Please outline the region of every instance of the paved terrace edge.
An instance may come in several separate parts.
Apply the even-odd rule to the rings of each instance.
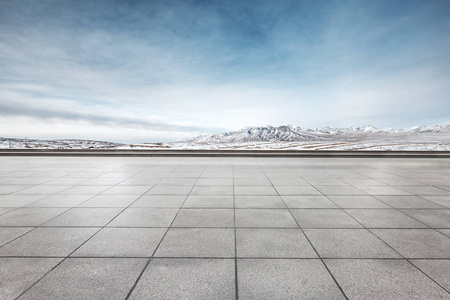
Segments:
[[[363,158],[450,158],[450,151],[387,151],[335,150],[237,150],[169,150],[165,149],[141,150],[98,149],[0,149],[0,156],[81,156],[132,157],[195,157],[260,157],[289,158],[318,157],[329,158],[333,157],[338,158],[354,158],[358,157]]]

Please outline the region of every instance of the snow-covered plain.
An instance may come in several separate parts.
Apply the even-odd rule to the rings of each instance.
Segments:
[[[45,140],[0,138],[0,148],[23,149],[27,148],[34,149],[169,149],[240,150],[347,150],[356,151],[361,150],[384,151],[450,151],[450,125],[440,125],[416,127],[408,129],[378,129],[372,126],[344,128],[334,128],[310,129],[287,125],[276,127],[270,126],[246,128],[237,131],[189,138],[174,142],[158,143],[123,144],[100,141],[78,140]]]

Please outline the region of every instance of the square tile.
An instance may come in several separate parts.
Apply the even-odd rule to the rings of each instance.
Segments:
[[[36,185],[38,186],[34,186],[15,192],[16,195],[50,195],[58,193],[70,188],[70,186],[66,186],[46,185]]]
[[[371,231],[402,255],[407,258],[450,258],[450,238],[432,229],[374,229]]]
[[[166,232],[166,228],[104,228],[78,249],[71,256],[94,257],[151,257]]]
[[[236,237],[237,257],[246,258],[316,258],[317,255],[303,233],[300,229],[236,229]]]
[[[361,190],[351,186],[315,186],[317,189],[325,195],[368,195],[363,191]]]
[[[102,194],[111,195],[142,195],[149,191],[152,187],[153,186],[128,186],[122,185],[124,186],[114,186],[107,190],[103,192],[102,193]]]
[[[4,246],[0,248],[0,256],[37,256],[42,257],[46,256],[51,257],[63,257],[67,256],[99,230],[96,228],[37,228]]]
[[[278,185],[277,187],[276,185],[276,189],[281,196],[290,195],[322,195],[322,193],[312,186],[282,186]]]
[[[154,257],[235,257],[235,252],[234,246],[235,242],[233,229],[206,228],[170,228],[157,250]]]
[[[95,196],[93,195],[65,195],[57,194],[59,195],[54,195],[46,196],[46,197],[42,199],[31,203],[26,206],[28,207],[74,207],[80,204],[93,197]]]
[[[297,228],[298,226],[288,209],[236,209],[235,212],[236,223],[236,227],[278,227],[285,228],[289,227],[293,228]]]
[[[178,210],[176,209],[145,208],[127,208],[107,226],[114,227],[169,227],[175,217]]]
[[[0,227],[0,247],[17,238],[30,231],[35,228],[31,227]]]
[[[355,220],[344,211],[341,209],[291,209],[292,214],[301,228],[362,228],[362,226]]]
[[[416,196],[376,196],[376,198],[382,201],[388,205],[395,208],[443,208],[443,206],[437,204],[431,201],[423,199],[423,198]]]
[[[234,211],[231,209],[193,209],[181,209],[178,213],[171,227],[234,227]]]
[[[184,204],[183,205],[184,208],[233,208],[234,206],[233,195],[222,196],[212,195],[205,196],[189,195]]]
[[[357,188],[365,192],[370,195],[410,195],[409,193],[403,190],[390,186],[357,186]]]
[[[429,259],[425,260],[411,260],[409,261],[430,277],[440,285],[448,291],[450,291],[450,260],[434,260]]]
[[[410,209],[406,210],[401,210],[405,213],[415,219],[433,228],[450,228],[450,209],[444,209],[438,210],[434,209],[434,210],[430,209],[424,210],[426,209]]]
[[[339,208],[336,204],[324,196],[282,196],[283,201],[285,202],[287,207],[292,208]]]
[[[201,178],[195,183],[194,181],[194,184],[199,185],[217,186],[218,185],[232,186],[233,184],[233,179],[231,178],[228,179],[224,178]]]
[[[278,195],[276,190],[271,186],[268,186],[265,185],[261,186],[235,186],[234,189],[234,194],[237,195],[250,195],[254,196],[259,195]]]
[[[120,194],[116,195],[109,195],[104,194],[98,195],[93,197],[86,201],[78,205],[78,207],[90,207],[95,208],[93,207],[102,208],[120,208],[127,207],[137,200],[140,197],[137,195],[124,195]]]
[[[411,264],[405,260],[381,260],[377,259],[369,260],[347,260],[324,260],[327,266],[349,299],[378,299],[382,300],[387,299],[444,299],[448,298],[448,293],[446,292]]]
[[[426,228],[425,225],[409,217],[405,214],[397,210],[393,209],[345,209],[348,213],[365,227],[368,228]]]
[[[139,281],[136,287],[131,295],[130,299],[192,299],[203,300],[226,299],[235,299],[235,264],[233,259],[173,259],[154,258],[150,262]]]
[[[342,208],[392,208],[379,200],[371,196],[329,196],[329,199]]]
[[[84,226],[99,227],[104,226],[120,213],[122,210],[122,208],[73,208],[44,224],[41,226],[76,226],[74,227]]]
[[[31,204],[47,196],[45,195],[15,195],[12,194],[8,195],[1,195],[0,198],[0,207],[20,207]]]
[[[413,195],[426,195],[430,196],[435,195],[450,195],[450,191],[443,190],[432,186],[398,186],[396,187],[407,192]]]
[[[59,193],[59,194],[66,195],[94,195],[99,194],[111,188],[111,186],[74,186],[69,188],[68,188]]]
[[[135,202],[130,207],[145,207],[166,208],[180,208],[186,199],[186,196],[182,195],[143,195]]]
[[[192,188],[191,186],[154,186],[154,187],[150,189],[147,193],[147,194],[154,195],[187,195],[191,192]]]
[[[300,294],[302,299],[345,299],[345,298],[320,260],[312,259],[303,260],[301,259],[239,259],[237,263],[238,269],[238,277],[239,299],[247,300],[248,299],[262,300],[283,299],[298,299]]]
[[[0,216],[0,226],[38,226],[56,217],[66,211],[67,211],[67,208],[34,208],[22,207],[9,212]]]
[[[0,293],[0,298],[3,300],[11,300],[15,299],[28,288],[31,286],[42,277],[63,259],[58,258],[0,258],[0,276],[1,280]]]
[[[147,260],[140,258],[68,258],[59,265],[46,276],[23,295],[20,299],[28,299],[32,300],[39,299],[125,299],[125,298],[145,266]]]
[[[322,258],[398,258],[402,257],[394,251],[376,236],[366,229],[305,229],[304,232],[314,247]]]
[[[212,186],[204,186],[196,185],[192,190],[191,195],[233,195],[233,186],[226,186],[222,185]]]
[[[234,178],[234,185],[237,186],[271,186],[272,184],[270,180],[266,178]]]
[[[422,197],[439,205],[446,208],[450,208],[450,196],[422,196]]]
[[[235,196],[235,207],[238,208],[286,208],[286,206],[280,196]]]

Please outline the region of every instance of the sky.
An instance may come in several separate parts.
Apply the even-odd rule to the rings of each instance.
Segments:
[[[6,137],[95,139],[130,143],[168,141],[205,134],[236,130],[244,127],[288,124],[309,128],[365,126],[405,128],[414,126],[450,123],[450,0],[361,1],[337,0],[247,1],[184,1],[18,0],[0,0],[0,136]]]

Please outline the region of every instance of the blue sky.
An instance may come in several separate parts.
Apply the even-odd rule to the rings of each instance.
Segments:
[[[290,124],[305,127],[346,127],[370,124],[379,127],[408,127],[450,122],[450,1],[427,0],[421,1],[185,1],[46,1],[0,1],[0,136],[46,138],[82,138],[129,142],[163,141],[260,125],[281,125]]]

